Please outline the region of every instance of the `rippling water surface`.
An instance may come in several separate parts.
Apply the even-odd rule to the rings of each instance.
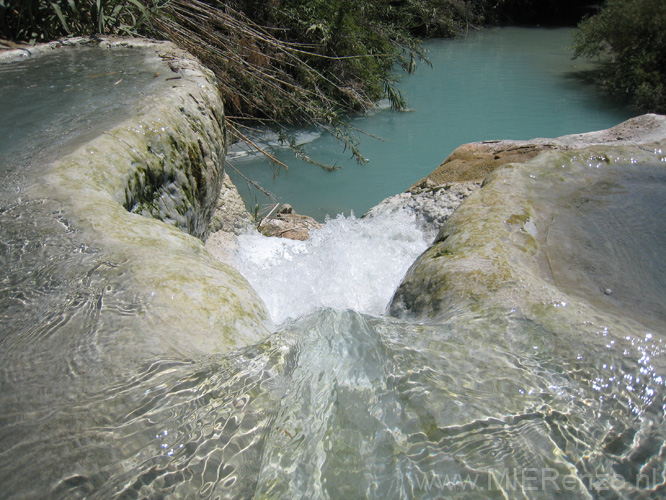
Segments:
[[[104,50],[97,47],[80,47],[58,50],[46,57],[25,56],[24,60],[0,64],[0,97],[2,104],[0,115],[0,151],[3,161],[0,167],[3,171],[13,165],[23,167],[36,160],[50,161],[96,136],[124,118],[136,100],[165,85],[165,67],[139,50],[127,49]]]
[[[585,183],[566,195],[566,200],[556,212],[549,210],[548,245],[552,250],[551,266],[556,284],[562,289],[624,316],[630,316],[660,330],[666,329],[666,270],[658,263],[666,261],[666,198],[663,193],[666,182],[666,169],[662,163],[654,165],[638,164],[603,166],[587,178]],[[541,203],[547,205],[549,201],[548,193],[542,192]]]
[[[606,320],[594,317],[590,335],[574,331],[556,333],[507,311],[488,308],[481,316],[463,310],[443,324],[414,324],[382,315],[384,308],[406,267],[433,237],[406,214],[400,219],[336,219],[315,235],[309,244],[266,243],[250,235],[240,241],[245,270],[270,307],[281,329],[263,342],[224,356],[187,356],[165,351],[146,334],[155,331],[178,335],[150,311],[147,298],[133,291],[132,278],[68,216],[67,207],[29,190],[35,171],[27,161],[25,170],[13,167],[4,172],[0,210],[0,258],[4,272],[0,286],[0,496],[4,498],[333,498],[659,498],[664,489],[664,376],[666,369],[663,332],[644,328],[620,337]],[[601,195],[582,230],[592,232],[607,197]],[[656,203],[664,198],[662,171],[657,171],[649,196]],[[635,203],[637,221],[652,206]],[[659,269],[661,256],[648,266]]]

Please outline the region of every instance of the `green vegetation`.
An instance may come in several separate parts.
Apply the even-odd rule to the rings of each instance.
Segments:
[[[666,9],[663,0],[608,0],[602,10],[596,15],[582,21],[575,36],[574,47],[574,57],[599,57],[601,62],[600,73],[604,86],[611,92],[631,101],[641,108],[650,111],[666,111]]]
[[[279,129],[290,124],[307,124],[321,127],[343,141],[359,161],[364,161],[357,149],[353,131],[344,124],[350,113],[369,109],[378,100],[387,96],[398,110],[406,105],[397,87],[393,69],[397,64],[410,73],[416,68],[417,61],[425,59],[417,36],[451,36],[482,21],[481,11],[475,6],[480,0],[78,0],[0,0],[0,36],[16,41],[43,42],[69,35],[93,35],[100,34],[141,35],[170,40],[197,56],[215,73],[225,105],[228,130],[243,140],[248,130],[259,122]]]
[[[405,108],[405,102],[397,89],[393,68],[397,65],[411,73],[419,60],[426,60],[416,35],[423,34],[452,35],[471,23],[472,14],[465,9],[469,2],[462,0],[274,0],[266,2],[251,0],[229,0],[222,3],[211,0],[170,0],[152,23],[159,36],[168,38],[196,55],[216,74],[225,103],[230,131],[240,138],[258,121],[280,128],[289,124],[307,124],[320,127],[342,141],[359,162],[365,161],[357,149],[354,133],[344,122],[350,113],[368,110],[379,98],[388,97],[395,108]],[[302,159],[312,161],[300,151],[296,151]]]
[[[311,125],[324,129],[342,141],[361,163],[364,159],[356,147],[355,132],[345,122],[350,113],[368,110],[380,98],[388,98],[397,110],[405,106],[393,69],[398,66],[411,73],[425,56],[419,41],[423,37],[451,37],[460,32],[490,23],[539,22],[564,23],[581,8],[577,0],[47,0],[0,0],[0,36],[14,41],[43,42],[69,35],[119,34],[167,39],[197,56],[215,73],[225,106],[229,132],[251,144],[247,134],[258,122],[283,132],[288,125]],[[664,109],[664,90],[666,14],[659,0],[610,0],[601,13],[583,22],[577,38],[576,56],[605,56],[604,77],[609,89],[634,95],[638,103],[651,109]],[[299,157],[309,160],[297,147]]]
[[[133,36],[140,35],[145,29],[160,2],[143,3],[138,0],[64,0],[53,1],[35,0],[0,0],[0,36],[14,41],[45,42],[69,35],[89,36],[99,34],[113,34]]]

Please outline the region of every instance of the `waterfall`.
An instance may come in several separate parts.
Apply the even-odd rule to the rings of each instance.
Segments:
[[[328,307],[341,310],[350,310],[370,314],[383,314],[395,289],[411,264],[427,247],[433,238],[432,232],[419,225],[413,212],[404,210],[398,213],[362,218],[340,216],[328,220],[323,228],[312,231],[310,240],[304,241],[264,237],[256,232],[240,235],[237,256],[238,268],[265,302],[274,322],[278,325],[288,318],[296,318],[320,308]]]

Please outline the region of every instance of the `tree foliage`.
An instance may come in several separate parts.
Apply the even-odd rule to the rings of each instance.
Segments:
[[[666,6],[663,0],[609,0],[597,15],[583,20],[580,24],[574,40],[574,57],[599,58],[601,63],[600,74],[604,85],[609,91],[632,101],[641,108],[651,111],[666,111]]]

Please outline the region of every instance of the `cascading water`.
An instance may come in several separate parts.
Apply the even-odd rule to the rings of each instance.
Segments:
[[[175,326],[167,319],[177,300],[157,308],[135,281],[136,268],[127,268],[127,254],[88,244],[92,230],[71,220],[68,204],[22,192],[39,172],[14,168],[2,188],[0,257],[7,274],[0,283],[0,495],[9,498],[284,498],[321,499],[374,498],[658,498],[664,490],[664,379],[666,371],[664,332],[639,328],[621,335],[612,320],[600,313],[573,328],[541,323],[502,304],[502,299],[475,302],[466,295],[450,300],[447,317],[414,322],[384,315],[391,294],[413,261],[436,235],[412,210],[377,212],[364,218],[334,218],[308,242],[290,242],[248,234],[240,237],[238,263],[262,295],[280,329],[264,340],[223,355],[187,350],[189,337],[171,350],[158,343],[181,338],[187,318],[204,325],[216,312],[202,307]],[[141,266],[169,258],[172,250],[192,262],[202,251],[189,239],[187,249],[168,247],[179,232],[157,221],[125,228],[135,240],[146,232],[155,237]],[[572,205],[597,203],[580,231],[586,232],[610,203],[585,191]],[[537,223],[519,214],[499,220],[527,241]],[[663,201],[662,160],[655,168],[649,203]],[[214,287],[197,289],[182,281],[185,292],[204,302]],[[156,293],[166,286],[158,266],[150,276]],[[471,289],[477,286],[481,268],[468,267]],[[532,308],[554,310],[563,304],[535,303]],[[557,232],[578,220],[566,213]],[[536,176],[524,174],[527,184],[546,174],[545,166]],[[651,207],[633,203],[636,218]],[[493,249],[500,253],[507,242],[493,239]],[[210,273],[214,266],[198,267],[191,272]],[[558,170],[550,179],[557,186],[563,174]],[[517,280],[516,295],[530,288]],[[468,237],[463,233],[449,236],[456,243]],[[591,281],[607,277],[593,269]],[[449,257],[444,247],[433,259]],[[445,290],[450,284],[442,280],[434,284]],[[585,251],[572,262],[589,259]],[[519,249],[528,256],[533,246]]]
[[[241,235],[237,252],[238,268],[264,300],[275,323],[280,325],[287,317],[296,318],[322,307],[344,310],[348,309],[368,314],[383,314],[395,289],[411,264],[428,246],[434,237],[434,232],[418,226],[415,214],[405,211],[359,219],[341,216],[328,221],[322,229],[312,231],[311,238],[305,242],[278,238],[267,238],[257,233]]]

